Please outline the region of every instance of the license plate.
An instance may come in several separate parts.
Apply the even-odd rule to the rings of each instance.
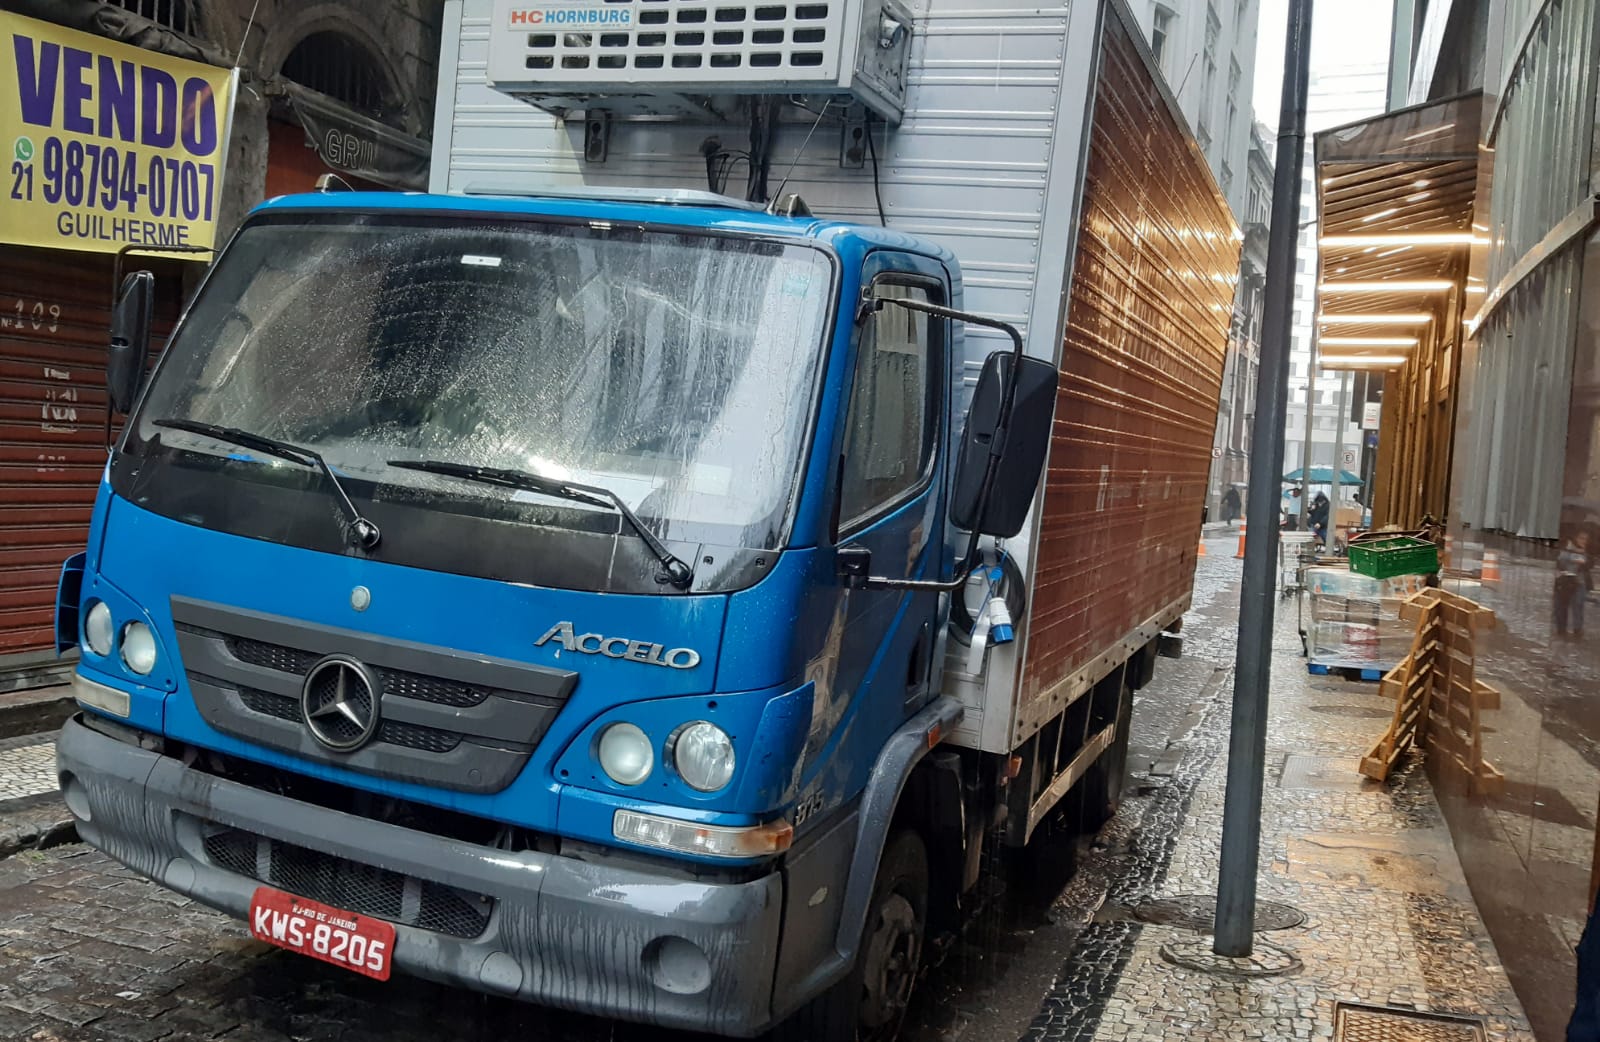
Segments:
[[[252,896],[249,918],[251,933],[259,940],[380,980],[389,979],[396,930],[390,923],[326,905],[276,889],[261,887]]]

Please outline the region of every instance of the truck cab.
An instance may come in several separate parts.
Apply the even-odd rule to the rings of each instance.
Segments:
[[[904,1009],[934,906],[958,893],[967,825],[960,756],[927,759],[963,712],[939,683],[951,597],[966,581],[979,533],[1014,534],[1035,492],[1055,396],[1055,366],[998,350],[984,367],[965,423],[962,287],[957,260],[941,245],[890,230],[773,213],[705,193],[608,191],[517,197],[325,193],[276,199],[254,210],[204,280],[147,381],[149,273],[129,276],[119,302],[109,365],[112,400],[129,414],[100,486],[88,548],[63,569],[57,637],[82,655],[73,684],[83,710],[59,740],[61,786],[85,840],[168,887],[247,921],[255,935],[371,977],[403,972],[609,1016],[745,1037],[783,1023],[811,1038],[890,1030]],[[908,788],[954,792],[953,802],[901,798]]]

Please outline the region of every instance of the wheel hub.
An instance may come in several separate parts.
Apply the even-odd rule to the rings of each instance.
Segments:
[[[896,1029],[908,1004],[920,962],[921,939],[915,909],[907,899],[898,894],[892,894],[882,905],[862,956],[864,960],[863,994],[860,1015],[860,1024],[875,1035],[886,1029]]]

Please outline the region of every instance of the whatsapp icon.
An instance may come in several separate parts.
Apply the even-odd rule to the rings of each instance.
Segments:
[[[34,155],[34,143],[26,136],[19,136],[16,140],[14,147],[14,155],[16,160],[23,162],[30,162]]]

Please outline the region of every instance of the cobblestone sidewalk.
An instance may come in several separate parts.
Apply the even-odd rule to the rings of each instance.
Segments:
[[[0,804],[53,792],[57,789],[54,761],[54,742],[31,736],[23,738],[0,740]]]
[[[1182,968],[1166,958],[1177,950],[1208,956],[1210,938],[1189,928],[1140,922],[1133,912],[1150,900],[1216,893],[1231,695],[1232,634],[1208,631],[1202,650],[1220,667],[1213,695],[1200,709],[1171,782],[1151,800],[1133,800],[1102,835],[1103,848],[1083,869],[1109,879],[1104,903],[1080,936],[1025,1037],[1079,1041],[1158,1042],[1180,1037],[1199,1040],[1279,1040],[1333,1038],[1336,1002],[1349,1002],[1482,1017],[1488,1038],[1497,1042],[1533,1042],[1533,1036],[1471,897],[1446,826],[1427,779],[1415,761],[1386,787],[1360,778],[1358,759],[1384,727],[1390,712],[1374,685],[1306,675],[1291,601],[1280,605],[1275,639],[1259,898],[1289,904],[1307,917],[1301,926],[1255,935],[1300,961],[1299,969],[1280,976],[1244,979]],[[1397,1034],[1391,1038],[1453,1038],[1457,1035]]]

